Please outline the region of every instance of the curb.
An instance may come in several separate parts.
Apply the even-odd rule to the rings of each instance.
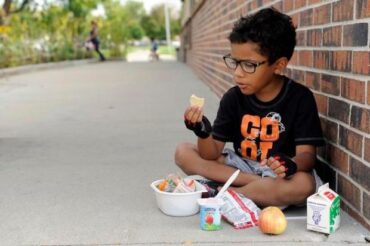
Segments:
[[[71,66],[75,66],[88,64],[93,63],[98,63],[99,61],[95,59],[84,59],[82,60],[71,60],[59,62],[45,63],[37,64],[33,64],[15,67],[7,68],[0,69],[0,78],[4,78],[4,77],[22,74],[37,71],[49,69],[63,68]]]

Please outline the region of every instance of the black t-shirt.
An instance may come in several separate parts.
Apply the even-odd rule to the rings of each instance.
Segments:
[[[298,145],[310,145],[319,146],[324,144],[320,122],[315,101],[312,92],[304,86],[290,79],[285,77],[283,87],[277,96],[269,102],[260,102],[254,95],[248,96],[243,94],[237,86],[231,88],[222,97],[216,118],[214,122],[212,135],[214,139],[224,142],[233,142],[235,152],[240,156],[255,160],[260,161],[276,153],[280,152],[292,157],[295,156],[295,147]]]

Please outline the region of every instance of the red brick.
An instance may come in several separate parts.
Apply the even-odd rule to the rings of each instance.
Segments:
[[[326,74],[322,74],[321,85],[321,91],[327,93],[334,95],[339,95],[340,93],[340,77],[330,75]]]
[[[311,26],[313,23],[313,10],[311,9],[307,9],[307,10],[300,12],[299,25],[301,27],[307,26]]]
[[[320,89],[320,83],[321,77],[319,73],[310,72],[306,72],[305,81],[306,79],[306,86],[312,89],[319,91]]]
[[[297,39],[296,45],[297,47],[302,46],[306,46],[306,31],[297,31],[296,36],[296,41]]]
[[[370,180],[369,176],[370,172],[370,167],[366,165],[360,161],[354,158],[350,158],[349,164],[350,169],[349,170],[349,174],[352,179],[363,187],[367,190],[370,191]]]
[[[363,214],[360,214],[362,213],[353,209],[348,205],[346,201],[342,201],[341,203],[341,207],[342,211],[346,212],[347,213],[353,218],[363,225],[368,230],[370,231],[370,223],[367,221],[366,220]]]
[[[370,81],[368,81],[367,84],[367,104],[370,104]]]
[[[342,27],[340,26],[334,26],[336,27],[331,27],[323,29],[323,46],[335,46],[333,47],[341,46],[342,40]]]
[[[352,52],[350,51],[332,51],[331,54],[332,60],[331,58],[330,67],[333,70],[344,72],[351,72],[352,63],[351,65]]]
[[[251,2],[247,3],[246,9],[247,7],[247,13],[248,13],[253,10],[253,7]]]
[[[350,125],[355,128],[367,133],[370,133],[370,109],[360,107],[356,106],[352,106],[351,113]]]
[[[315,98],[318,110],[318,112],[326,116],[327,114],[328,103],[328,99],[327,97],[323,95],[315,94]]]
[[[365,148],[364,153],[364,158],[366,161],[370,162],[370,140],[369,138],[365,138],[365,142],[364,147]]]
[[[306,0],[294,0],[294,5],[295,9],[297,9],[305,6],[306,4]]]
[[[365,192],[363,192],[363,213],[365,217],[369,220],[370,220],[370,195]],[[370,229],[368,229],[369,231]],[[368,227],[369,228],[370,226]]]
[[[325,5],[318,7],[314,9],[314,22],[313,20],[314,25],[316,25],[330,23],[331,13],[331,4],[326,4],[328,5]]]
[[[308,5],[310,5],[320,3],[323,1],[321,0],[308,0]]]
[[[360,189],[345,177],[340,174],[338,174],[338,192],[342,197],[359,211],[360,211],[361,207],[361,194]]]
[[[329,120],[323,119],[322,121],[321,119],[322,125],[322,130],[325,138],[329,141],[335,143],[337,143],[338,137],[338,124]]]
[[[348,174],[349,168],[348,161],[349,159],[348,154],[347,154],[343,151],[337,147],[331,144],[328,144],[327,160],[330,164],[332,166],[336,168],[342,172],[346,174]]]
[[[278,2],[274,4],[271,6],[281,12],[283,12],[283,3],[282,2]]]
[[[257,2],[257,0],[256,1],[252,1],[251,4],[252,9],[256,9],[258,7]]]
[[[370,65],[369,67],[370,61],[370,52],[366,51],[353,51],[353,65],[352,63],[353,70],[351,70],[355,73],[365,75],[370,75]]]
[[[347,78],[342,78],[341,83],[341,96],[343,96],[343,97],[360,103],[364,103],[365,101],[365,82]]]
[[[313,55],[314,67],[316,68],[328,70],[330,65],[330,52],[328,51],[313,51]]]
[[[350,106],[349,104],[343,101],[338,100],[333,98],[329,98],[329,103],[328,116],[341,121],[348,124],[349,120]]]
[[[299,56],[299,65],[308,67],[312,67],[313,63],[312,52],[311,50],[303,50],[298,52]]]
[[[292,1],[283,1],[283,12],[286,13],[292,10],[293,10],[294,4],[294,2]]]
[[[368,0],[357,0],[356,11],[356,18],[358,19],[370,17],[370,1]]]
[[[325,145],[316,149],[317,153],[318,156],[324,159],[326,159],[327,153],[327,146]]]
[[[310,30],[307,30],[307,46],[321,46],[323,34],[321,29],[314,29]]]
[[[341,0],[337,2],[334,2],[333,5],[333,21],[335,22],[348,20],[352,20],[353,18],[353,10],[354,6],[353,5],[353,1],[345,0]]]
[[[305,79],[304,78],[304,73],[305,75],[304,71],[293,69],[295,70],[292,70],[291,78],[297,82],[298,82],[302,84],[304,84]]]
[[[345,25],[343,28],[343,46],[365,46],[367,45],[368,37],[368,23],[355,23],[357,24]]]
[[[339,141],[340,145],[344,147],[351,152],[360,157],[362,157],[362,148],[363,136],[352,131],[342,126],[340,126],[339,131]]]
[[[290,64],[294,65],[298,65],[298,53],[299,52],[295,51],[292,56],[289,62]]]
[[[296,27],[300,26],[299,25],[300,14],[298,13],[291,15],[292,21],[294,26]]]

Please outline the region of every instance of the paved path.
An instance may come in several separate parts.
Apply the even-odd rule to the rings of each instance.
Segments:
[[[235,230],[225,222],[222,231],[206,232],[199,229],[198,215],[182,218],[166,216],[159,211],[149,184],[154,180],[162,178],[173,172],[179,172],[173,161],[176,142],[196,140],[183,126],[182,115],[192,93],[206,97],[205,113],[213,120],[219,99],[183,64],[174,62],[131,63],[123,62],[104,62],[29,73],[0,79],[0,245],[176,245],[185,244],[208,245],[243,245],[250,243],[269,245],[306,245],[317,242],[333,245],[346,242],[357,243],[364,242],[363,236],[369,233],[343,213],[343,221],[340,230],[329,237],[322,234],[306,231],[304,220],[290,220],[286,233],[280,236],[262,235],[257,229]]]
[[[146,62],[150,61],[150,51],[148,50],[138,50],[138,51],[130,53],[127,56],[127,61],[130,62]],[[159,57],[160,61],[174,61],[175,59],[176,58],[170,55],[161,54]]]

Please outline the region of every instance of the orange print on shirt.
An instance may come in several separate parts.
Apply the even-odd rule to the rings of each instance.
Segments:
[[[275,120],[270,117],[262,117],[254,115],[247,115],[249,114],[243,116],[241,124],[241,134],[245,138],[241,143],[241,153],[243,157],[249,158],[253,160],[258,160],[258,156],[260,156],[260,160],[266,159],[268,151],[272,149],[273,143],[279,139],[279,121]],[[260,141],[256,141],[258,138]]]

